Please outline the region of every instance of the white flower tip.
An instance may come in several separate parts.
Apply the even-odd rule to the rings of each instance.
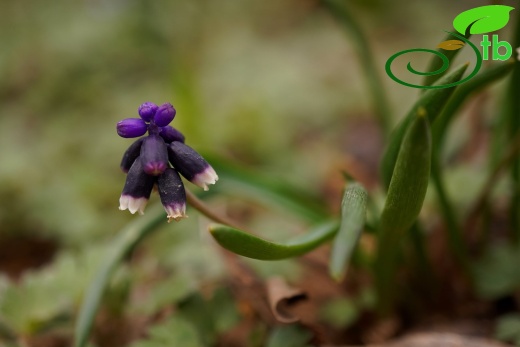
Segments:
[[[175,205],[165,206],[164,207],[167,214],[168,222],[169,223],[173,220],[177,221],[181,221],[180,220],[188,217],[185,212],[186,210],[186,205],[184,204],[173,204]]]
[[[121,195],[119,202],[120,202],[119,210],[127,210],[127,209],[133,214],[137,213],[138,211],[140,215],[144,215],[144,210],[148,201],[148,199],[143,197],[139,198],[135,198],[131,196],[127,195]]]
[[[208,186],[210,184],[215,184],[218,180],[218,176],[214,169],[210,166],[208,166],[205,170],[198,174],[194,176],[191,182],[207,191],[209,189]]]
[[[517,54],[518,52],[517,60],[520,61],[520,48],[519,46],[516,50]]]

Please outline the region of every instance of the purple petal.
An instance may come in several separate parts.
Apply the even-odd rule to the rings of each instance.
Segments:
[[[149,122],[152,120],[158,108],[159,107],[155,104],[151,102],[145,102],[139,106],[138,112],[140,116],[144,121]]]
[[[142,162],[144,172],[150,175],[157,176],[164,172],[168,166],[168,155],[166,145],[163,139],[158,135],[153,134],[144,138],[143,143],[141,147],[140,157],[140,161]]]
[[[169,103],[165,103],[158,108],[156,114],[155,112],[154,120],[155,124],[160,127],[163,127],[167,125],[174,119],[176,112],[175,108]]]
[[[159,194],[164,208],[168,215],[169,223],[172,219],[177,221],[187,217],[185,213],[186,207],[186,193],[181,179],[177,171],[171,168],[167,168],[158,178],[157,183]]]
[[[217,175],[213,168],[194,150],[190,147],[180,142],[172,142],[168,147],[168,156],[169,160],[175,169],[182,175],[191,182],[207,191],[208,189],[207,185],[211,184],[215,184],[218,179]]]
[[[127,209],[133,214],[138,211],[141,215],[144,213],[144,209],[149,198],[155,181],[154,177],[147,175],[144,171],[140,160],[135,160],[128,173],[123,191],[120,198],[120,210],[125,210]]]
[[[117,123],[117,131],[118,135],[124,138],[133,138],[141,136],[145,134],[147,130],[147,124],[142,119],[134,118],[127,118]]]
[[[167,126],[160,128],[160,132],[159,134],[165,141],[168,144],[172,142],[177,141],[184,143],[185,142],[185,138],[183,134],[176,129],[170,126]]]

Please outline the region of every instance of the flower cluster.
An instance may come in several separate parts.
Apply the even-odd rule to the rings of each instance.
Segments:
[[[196,151],[184,144],[185,139],[182,133],[169,125],[176,115],[176,109],[169,103],[159,106],[149,101],[141,105],[138,110],[140,118],[127,118],[117,123],[117,133],[123,138],[134,138],[142,136],[148,132],[148,136],[142,137],[135,141],[125,152],[121,162],[121,169],[128,175],[120,199],[120,210],[129,210],[132,214],[136,212],[143,213],[154,185],[156,185],[163,205],[168,215],[168,221],[181,219],[186,217],[186,193],[180,175],[196,185],[208,191],[208,184],[214,184],[218,179],[216,172]]]

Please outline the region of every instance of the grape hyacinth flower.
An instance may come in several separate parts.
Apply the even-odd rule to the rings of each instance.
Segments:
[[[169,125],[176,115],[176,110],[169,102],[159,106],[150,102],[145,102],[139,107],[138,111],[140,118],[127,118],[117,123],[117,133],[123,138],[134,138],[139,137],[125,152],[120,165],[123,172],[127,173],[127,178],[120,199],[120,210],[128,210],[133,214],[137,212],[143,214],[153,188],[156,184],[163,207],[167,213],[168,221],[181,219],[186,217],[186,192],[180,175],[201,188],[208,191],[208,185],[217,183],[218,177],[215,171],[195,150],[184,144],[185,138],[182,133]],[[147,137],[141,137],[147,133]]]

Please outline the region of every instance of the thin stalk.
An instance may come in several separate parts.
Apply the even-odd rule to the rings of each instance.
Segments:
[[[386,94],[384,90],[382,82],[377,72],[377,66],[374,61],[374,56],[368,44],[368,40],[359,24],[346,5],[346,1],[334,0],[323,0],[323,4],[345,29],[347,33],[351,36],[352,42],[357,54],[363,71],[365,75],[372,98],[372,102],[375,108],[375,112],[385,135],[387,135],[390,129],[390,109]]]
[[[507,168],[512,165],[517,161],[520,154],[520,131],[513,140],[506,152],[504,156],[495,167],[487,179],[476,200],[476,202],[472,211],[471,216],[478,216],[484,208],[493,189],[496,185],[500,177]]]
[[[461,228],[459,226],[454,212],[454,208],[448,196],[440,168],[439,157],[435,150],[433,153],[432,157],[431,176],[433,185],[438,197],[439,205],[445,221],[448,244],[448,246],[466,275],[470,277],[471,273],[468,261],[468,253],[463,241]]]
[[[229,226],[238,229],[244,230],[244,228],[232,220],[227,217],[220,214],[214,211],[207,205],[188,190],[186,190],[186,194],[187,200],[190,206],[197,210],[202,214],[215,222]]]

